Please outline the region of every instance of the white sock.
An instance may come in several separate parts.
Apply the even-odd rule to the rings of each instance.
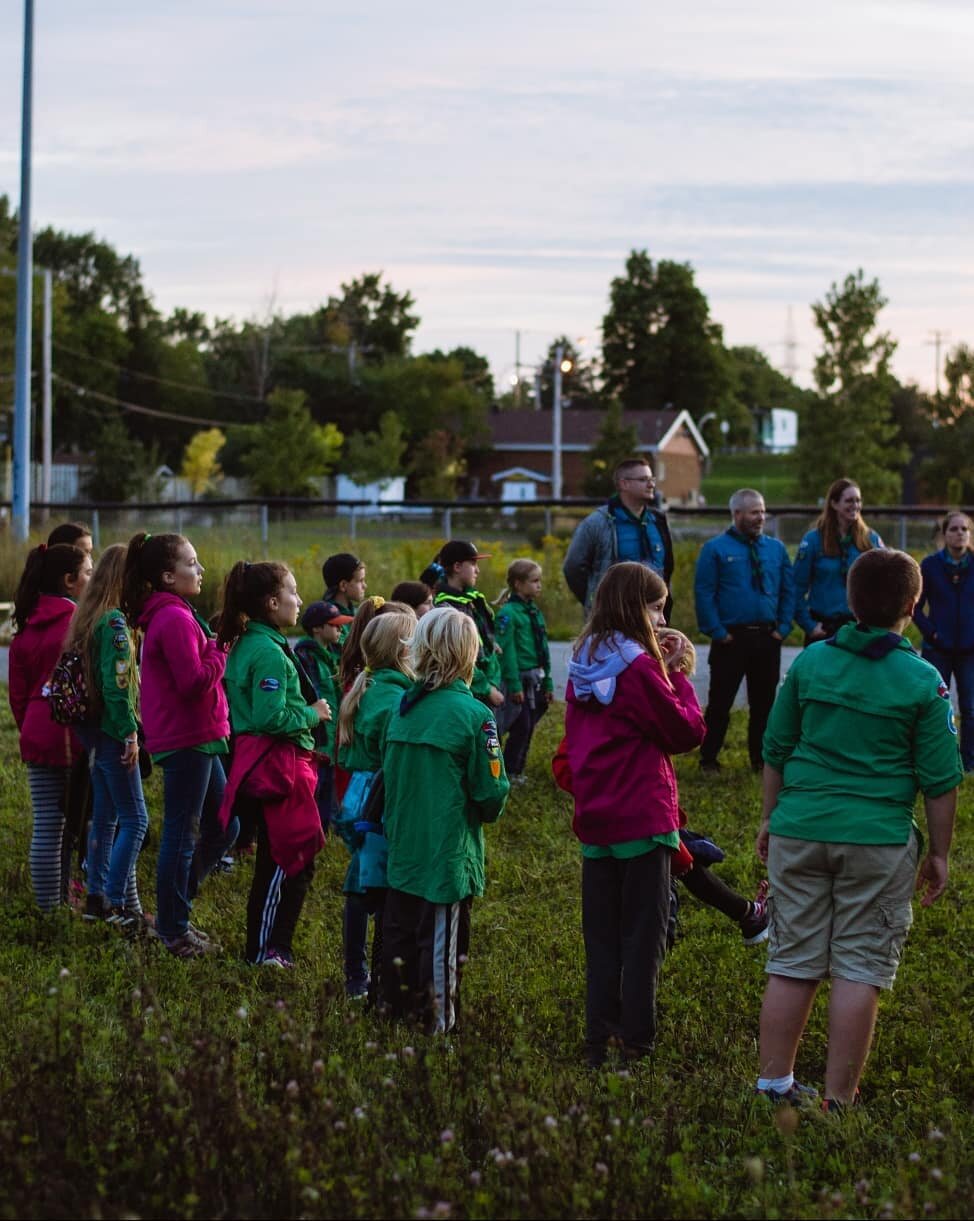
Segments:
[[[776,1078],[767,1078],[759,1077],[756,1088],[760,1091],[772,1091],[776,1093],[785,1093],[793,1086],[795,1078],[793,1072],[784,1076]]]

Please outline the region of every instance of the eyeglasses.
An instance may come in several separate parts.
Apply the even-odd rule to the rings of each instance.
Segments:
[[[650,476],[648,477],[623,477],[624,481],[646,484],[655,484],[656,481],[654,476]]]

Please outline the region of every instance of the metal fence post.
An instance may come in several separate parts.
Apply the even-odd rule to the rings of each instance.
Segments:
[[[100,550],[101,546],[100,533],[100,514],[97,508],[92,511],[91,517],[92,525],[92,540],[93,546],[96,550]]]
[[[443,515],[443,532],[444,536],[448,541],[452,536],[452,508],[445,508]]]
[[[899,548],[902,552],[907,550],[907,519],[905,515],[901,514],[899,518]]]
[[[265,555],[269,544],[269,513],[267,504],[261,504],[259,507],[259,518],[261,541]]]
[[[356,507],[354,503],[350,507],[349,524],[349,538],[354,541],[356,538]]]
[[[181,505],[176,508],[175,528],[175,532],[181,535],[183,532],[183,513]]]
[[[552,534],[552,510],[550,505],[546,505],[544,509],[545,535],[550,537]]]

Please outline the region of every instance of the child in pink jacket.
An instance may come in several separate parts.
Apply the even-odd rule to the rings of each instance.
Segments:
[[[179,534],[137,534],[129,543],[122,604],[130,623],[144,632],[141,663],[141,708],[146,748],[164,773],[164,821],[158,857],[156,929],[166,948],[179,958],[196,958],[218,947],[190,921],[191,907],[199,886],[237,836],[238,824],[235,819],[224,831],[218,817],[226,783],[223,761],[229,750],[229,724],[227,702],[222,683],[226,659],[207,623],[194,611],[191,602],[201,591],[204,570],[190,541]]]
[[[53,721],[44,690],[60,657],[78,597],[91,576],[91,555],[75,545],[41,545],[30,551],[15,597],[13,617],[16,631],[9,654],[9,703],[20,734],[20,753],[27,766],[33,813],[30,866],[35,902],[43,912],[53,911],[66,896],[71,845],[64,835],[68,780],[72,763],[81,752],[80,743],[70,729]]]
[[[677,670],[685,647],[684,637],[674,635],[663,652],[653,627],[662,623],[667,587],[656,572],[637,563],[624,562],[610,567],[596,590],[591,618],[575,647],[568,671],[566,745],[575,802],[574,830],[582,844],[582,900],[587,982],[586,1023],[586,1063],[600,1067],[612,1042],[631,1060],[651,1053],[656,1040],[656,977],[665,951],[669,909],[671,856],[680,849],[677,783],[670,754],[691,751],[703,741],[705,724],[690,681]]]

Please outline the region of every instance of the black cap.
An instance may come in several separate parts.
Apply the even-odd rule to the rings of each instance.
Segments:
[[[333,603],[319,600],[309,604],[301,616],[301,624],[305,630],[310,631],[314,628],[331,623],[341,625],[352,622],[354,617],[344,613]]]
[[[444,545],[439,554],[439,560],[448,573],[455,564],[487,558],[490,558],[490,553],[480,553],[474,543],[462,540],[451,540]]]

